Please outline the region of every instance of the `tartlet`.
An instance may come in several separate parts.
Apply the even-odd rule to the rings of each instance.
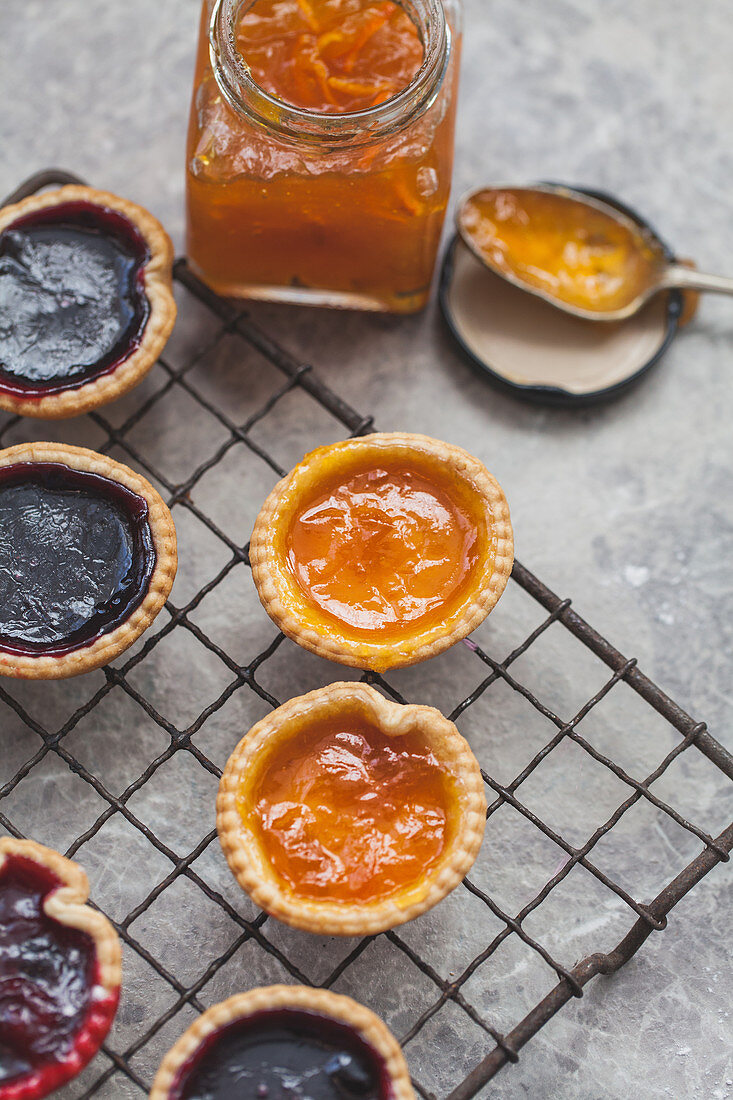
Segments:
[[[255,989],[212,1006],[190,1026],[162,1061],[149,1096],[151,1100],[230,1100],[234,1096],[280,1096],[284,1085],[293,1100],[306,1095],[313,1100],[341,1100],[349,1095],[367,1100],[415,1100],[403,1054],[388,1028],[371,1011],[347,997],[308,987],[280,985]]]
[[[118,936],[106,917],[86,905],[90,889],[85,873],[76,863],[33,841],[0,838],[0,1100],[39,1100],[78,1074],[98,1050],[114,1019],[119,999],[121,978],[121,953]]]
[[[440,653],[473,631],[493,608],[505,588],[513,563],[513,538],[507,502],[499,484],[479,461],[460,448],[418,434],[388,433],[347,440],[315,450],[278,483],[267,498],[256,521],[249,549],[253,576],[264,609],[284,633],[310,651],[342,664],[379,671],[414,664]]]
[[[344,681],[290,700],[255,725],[237,746],[223,771],[217,801],[217,827],[224,854],[237,881],[257,905],[286,924],[314,933],[347,936],[372,934],[402,924],[431,908],[459,884],[477,857],[484,831],[486,804],[480,767],[457,727],[432,707],[395,704],[364,683]]]
[[[173,251],[170,239],[158,221],[145,208],[110,193],[79,185],[71,185],[31,196],[0,211],[0,408],[25,416],[53,419],[75,416],[112,401],[137,384],[150,369],[167,342],[177,314],[171,283]]]
[[[0,675],[33,679],[58,679],[90,671],[112,661],[146,630],[165,603],[175,578],[177,559],[175,528],[170,512],[158,493],[141,475],[104,455],[60,443],[25,443],[0,451]]]

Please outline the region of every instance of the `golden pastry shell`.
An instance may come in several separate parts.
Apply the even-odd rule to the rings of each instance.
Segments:
[[[507,502],[500,485],[480,462],[461,448],[422,435],[406,433],[377,433],[323,447],[312,452],[270,491],[256,521],[249,548],[253,578],[265,610],[283,633],[311,652],[344,665],[380,671],[412,665],[439,654],[475,630],[493,608],[507,585],[513,563],[513,535]],[[457,480],[467,487],[487,517],[495,540],[494,560],[484,560],[456,613],[446,623],[438,622],[426,628],[417,627],[412,635],[407,631],[399,638],[367,640],[350,636],[346,627],[313,611],[288,567],[283,543],[298,505],[341,467],[350,468],[363,456],[377,463],[396,459],[409,462],[411,458],[436,471],[438,484]]]
[[[211,1007],[187,1029],[163,1059],[155,1078],[149,1100],[169,1100],[179,1072],[211,1034],[236,1021],[270,1010],[290,1009],[316,1013],[334,1020],[357,1032],[369,1046],[384,1059],[392,1087],[392,1100],[416,1100],[404,1057],[396,1040],[383,1022],[368,1009],[350,998],[324,990],[300,986],[275,985],[257,988],[246,993],[235,995]]]
[[[110,372],[93,377],[72,388],[44,396],[25,397],[0,391],[0,408],[19,415],[43,419],[60,419],[80,415],[116,399],[138,384],[151,368],[164,348],[175,322],[177,309],[172,290],[173,247],[169,237],[158,220],[141,206],[111,193],[82,185],[68,185],[57,189],[42,192],[0,209],[0,233],[18,219],[39,211],[74,202],[86,203],[120,213],[135,227],[145,240],[149,251],[149,258],[143,269],[145,293],[149,303],[150,311],[139,345],[127,358]]]
[[[418,705],[402,705],[386,699],[376,690],[361,682],[342,682],[292,699],[253,726],[230,756],[221,779],[217,801],[217,827],[224,854],[237,881],[259,907],[285,923],[305,931],[325,935],[353,936],[374,934],[413,919],[433,907],[462,881],[477,857],[485,827],[486,801],[480,768],[468,744],[450,721],[434,708]],[[250,775],[258,773],[259,758],[270,753],[304,727],[338,717],[359,718],[372,724],[391,738],[417,730],[452,778],[456,815],[453,839],[424,882],[401,895],[374,902],[329,901],[298,896],[279,878],[256,837],[243,822],[237,800]]]
[[[148,520],[156,556],[156,562],[145,597],[125,621],[113,630],[90,643],[62,655],[15,654],[0,647],[0,675],[28,679],[60,679],[85,673],[107,664],[128,648],[151,624],[164,605],[172,587],[177,567],[177,550],[175,526],[170,511],[158,493],[146,479],[128,467],[94,451],[59,443],[29,442],[0,451],[0,469],[22,463],[59,463],[79,471],[93,473],[118,483],[144,499],[148,506]]]

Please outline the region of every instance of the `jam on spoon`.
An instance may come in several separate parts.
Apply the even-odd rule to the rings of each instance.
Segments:
[[[577,316],[593,320],[616,321],[632,316],[654,295],[666,289],[705,290],[733,295],[733,279],[705,274],[670,259],[664,246],[648,226],[641,225],[609,203],[560,185],[542,184],[533,186],[484,188],[467,196],[460,205],[456,219],[459,234],[472,253],[491,270],[516,285]]]
[[[56,853],[32,842],[0,839],[0,1100],[31,1099],[44,1096],[77,1073],[96,1051],[112,1023],[119,995],[119,941],[105,918],[83,906],[89,891],[82,869]]]

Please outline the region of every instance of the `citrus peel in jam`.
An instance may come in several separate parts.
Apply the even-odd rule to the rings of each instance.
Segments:
[[[256,725],[240,743],[227,764],[221,783],[217,807],[217,825],[224,852],[238,881],[258,905],[285,922],[307,930],[348,935],[373,932],[399,924],[434,905],[462,879],[476,857],[483,832],[486,806],[478,763],[453,724],[431,707],[395,705],[362,683],[340,683],[292,700]]]
[[[514,550],[508,508],[502,490],[485,468],[463,450],[425,437],[395,433],[369,436],[322,448],[309,455],[270,494],[258,518],[249,548],[254,578],[265,609],[285,633],[315,653],[351,666],[381,669],[413,664],[445,649],[474,629],[497,602],[511,570]]]
[[[429,873],[444,850],[450,831],[450,796],[439,762],[418,734],[411,733],[392,739],[368,723],[354,720],[312,725],[268,755],[263,768],[240,795],[240,813],[257,838],[277,874],[295,892],[304,897],[336,899],[353,902],[379,900],[415,887]]]
[[[288,563],[305,597],[331,617],[355,630],[398,634],[405,626],[429,623],[461,594],[479,559],[481,541],[486,539],[483,517],[471,514],[470,508],[426,476],[409,467],[385,465],[340,478],[303,505],[294,518],[288,534]]]
[[[459,215],[461,232],[470,240],[472,247],[492,269],[539,292],[544,296],[590,312],[604,312],[623,308],[635,299],[654,277],[660,262],[659,252],[652,247],[641,230],[569,195],[535,188],[495,188],[476,193],[466,200]]]
[[[401,6],[391,0],[339,0],[258,0],[241,19],[237,31],[237,47],[256,83],[268,93],[296,107],[324,113],[353,112],[375,106],[396,94],[409,84],[423,62],[424,50],[416,26]]]

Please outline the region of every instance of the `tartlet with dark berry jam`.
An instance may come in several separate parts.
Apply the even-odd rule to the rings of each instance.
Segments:
[[[291,1100],[415,1100],[405,1060],[394,1037],[378,1017],[355,1000],[320,989],[282,985],[255,989],[213,1006],[193,1023],[163,1059],[151,1091],[149,1100],[225,1100],[287,1097]]]
[[[126,649],[146,630],[165,603],[177,570],[176,532],[169,510],[155,489],[139,474],[108,457],[86,449],[51,443],[26,443],[0,451],[0,675],[34,679],[56,679],[76,675],[107,664]]]
[[[25,416],[49,419],[64,418],[84,413],[119,397],[138,383],[153,365],[168,339],[177,314],[171,284],[173,250],[169,237],[156,218],[140,206],[109,193],[77,184],[35,195],[0,210],[0,408]]]
[[[34,842],[0,837],[0,1100],[39,1100],[78,1074],[97,1052],[112,1023],[118,1006],[121,977],[121,956],[118,936],[105,916],[85,905],[90,891],[85,873],[77,864]]]

